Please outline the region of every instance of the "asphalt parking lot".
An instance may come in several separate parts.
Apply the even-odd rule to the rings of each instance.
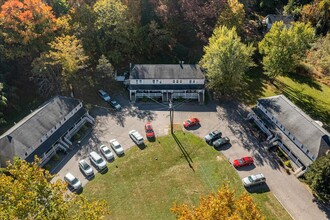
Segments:
[[[305,185],[298,180],[294,175],[288,175],[285,171],[265,148],[265,144],[258,141],[255,137],[251,135],[246,117],[249,109],[239,104],[231,101],[217,104],[212,102],[207,105],[199,105],[195,102],[183,103],[174,103],[174,124],[180,124],[189,117],[196,117],[200,119],[202,125],[195,129],[188,130],[198,136],[203,137],[211,131],[217,129],[221,130],[224,136],[228,136],[231,140],[231,146],[220,150],[227,157],[229,162],[237,158],[244,156],[253,156],[255,160],[255,166],[241,168],[237,170],[238,174],[242,178],[251,174],[262,173],[267,177],[267,186],[253,193],[261,193],[270,189],[287,210],[294,219],[304,219],[308,220],[315,219],[328,219],[330,215],[328,210],[322,211],[313,199],[313,197]],[[129,147],[136,147],[128,135],[128,132],[133,129],[139,131],[141,135],[145,136],[144,125],[147,120],[151,121],[155,130],[156,136],[161,136],[169,133],[170,127],[169,109],[167,104],[153,102],[149,103],[140,102],[133,105],[126,103],[123,104],[123,110],[119,112],[106,108],[100,107],[96,107],[89,112],[96,120],[93,130],[83,140],[80,147],[69,153],[67,157],[56,167],[58,176],[54,180],[58,178],[62,179],[67,172],[70,172],[81,180],[84,186],[88,181],[78,169],[78,161],[83,158],[87,158],[90,150],[97,150],[100,145],[104,143],[108,143],[110,139],[117,139],[126,151]]]

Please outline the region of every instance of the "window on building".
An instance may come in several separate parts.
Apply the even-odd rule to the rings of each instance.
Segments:
[[[189,80],[190,85],[192,82],[192,80]]]
[[[139,83],[142,83],[142,80],[139,80]]]
[[[176,80],[176,83],[179,83],[179,80]]]
[[[193,80],[193,84],[194,83],[197,81]]]
[[[175,80],[173,80],[173,83],[175,83]]]
[[[138,84],[138,80],[136,80],[136,84]]]
[[[153,84],[155,84],[155,80],[153,80]]]
[[[180,80],[180,83],[182,83],[182,80]]]
[[[162,82],[160,79],[159,83],[161,84]]]

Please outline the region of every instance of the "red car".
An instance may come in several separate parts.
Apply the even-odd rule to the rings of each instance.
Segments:
[[[191,118],[189,119],[184,122],[183,121],[183,126],[186,128],[193,126],[198,125],[200,122],[198,118]]]
[[[235,159],[233,162],[233,166],[237,168],[238,167],[246,166],[248,165],[252,165],[254,163],[254,159],[251,157],[247,156],[239,159]]]
[[[147,139],[148,138],[154,138],[155,136],[155,134],[152,126],[150,122],[147,122],[145,125],[145,130]]]

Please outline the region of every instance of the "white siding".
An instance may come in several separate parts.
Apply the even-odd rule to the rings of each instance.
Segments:
[[[130,79],[130,84],[134,85],[139,84],[146,84],[144,85],[153,84],[204,84],[205,82],[205,80],[203,79]]]

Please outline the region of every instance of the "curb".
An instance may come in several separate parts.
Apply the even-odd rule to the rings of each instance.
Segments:
[[[285,206],[283,204],[273,192],[273,194],[274,196],[281,205],[283,207],[293,220],[295,220],[295,219]]]

